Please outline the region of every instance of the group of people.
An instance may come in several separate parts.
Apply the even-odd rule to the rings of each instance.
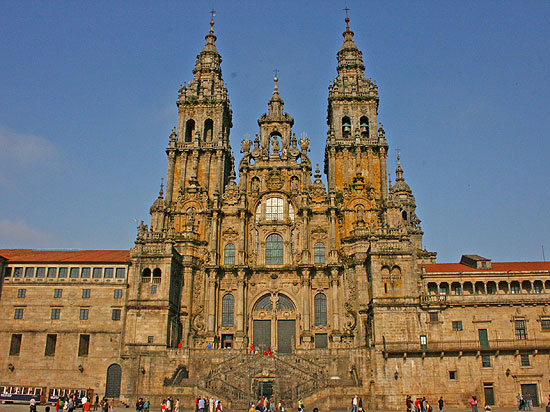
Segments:
[[[222,412],[223,410],[222,402],[219,400],[212,397],[208,398],[203,396],[195,398],[195,412]]]
[[[256,403],[251,403],[251,408],[250,406],[249,412],[285,412],[285,408],[283,407],[282,402],[275,403],[274,399],[269,399],[263,395]],[[298,401],[298,412],[304,412],[304,404],[301,398]]]

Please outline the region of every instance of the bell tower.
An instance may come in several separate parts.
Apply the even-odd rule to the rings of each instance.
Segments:
[[[377,119],[379,99],[377,84],[370,78],[366,78],[362,54],[353,40],[354,33],[350,30],[348,17],[346,17],[346,29],[343,34],[344,41],[337,55],[338,64],[337,69],[338,74],[329,87],[328,108],[328,133],[325,151],[325,171],[327,175],[329,192],[334,192],[338,199],[358,176],[366,186],[374,190],[374,197],[381,199],[385,198],[387,190],[386,163],[387,145],[382,128],[377,128]]]
[[[171,136],[167,150],[169,161],[166,200],[170,203],[175,202],[179,196],[183,196],[187,188],[199,186],[211,200],[216,192],[220,196],[228,179],[232,163],[229,136],[232,125],[232,112],[226,86],[222,78],[221,63],[222,59],[215,45],[216,37],[213,30],[214,22],[213,17],[210,22],[210,31],[205,37],[206,43],[196,60],[192,81],[180,87],[177,103],[179,113],[176,133]]]

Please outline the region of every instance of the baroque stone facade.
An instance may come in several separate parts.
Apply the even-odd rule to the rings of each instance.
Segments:
[[[407,394],[426,396],[433,402],[442,394],[450,405],[463,406],[472,394],[499,406],[514,406],[516,393],[522,392],[537,404],[550,389],[550,314],[548,310],[550,287],[550,264],[544,262],[500,263],[469,254],[458,264],[435,264],[436,254],[425,250],[414,198],[398,158],[395,183],[387,182],[387,139],[378,118],[378,85],[365,75],[363,60],[347,18],[343,44],[338,54],[337,76],[329,87],[328,124],[324,166],[326,187],[318,165],[314,170],[308,155],[310,140],[293,134],[293,118],[285,112],[276,77],[267,112],[258,119],[259,130],[253,140],[242,140],[238,182],[229,137],[233,115],[223,77],[212,24],[193,71],[193,79],[179,90],[177,126],[169,136],[167,180],[150,209],[151,225],[140,224],[135,246],[129,251],[48,252],[0,250],[2,277],[0,346],[11,349],[0,355],[1,385],[44,385],[44,381],[56,381],[56,386],[88,388],[129,402],[137,396],[157,398],[172,394],[191,405],[196,394],[208,394],[224,400],[229,409],[247,409],[248,402],[265,393],[289,404],[302,397],[307,405],[323,404],[336,409],[357,393],[369,408],[401,408]],[[58,346],[52,353],[50,335],[55,335]],[[59,277],[61,267],[75,275]],[[56,267],[56,275],[48,276],[48,267]],[[41,355],[49,340],[50,353]]]

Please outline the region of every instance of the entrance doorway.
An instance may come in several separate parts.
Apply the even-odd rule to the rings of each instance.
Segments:
[[[259,382],[258,391],[258,399],[260,399],[263,397],[269,399],[272,397],[273,393],[273,381],[267,381],[263,382]]]
[[[296,313],[294,304],[291,299],[284,295],[277,293],[263,295],[255,304],[253,310],[253,345],[258,348],[265,351],[269,348],[276,349],[278,353],[292,353],[296,342]]]
[[[295,320],[278,320],[278,344],[277,348],[279,353],[291,353],[294,345],[294,341],[296,332]]]
[[[113,364],[108,367],[107,372],[106,382],[105,397],[110,398],[116,398],[120,397],[121,383],[121,375],[122,373],[121,366],[117,364]]]
[[[535,384],[521,384],[521,391],[523,396],[526,401],[530,400],[533,407],[539,407],[540,404],[539,401],[537,385]]]
[[[488,405],[495,405],[494,396],[494,391],[493,384],[491,383],[485,383],[484,386],[485,403]]]

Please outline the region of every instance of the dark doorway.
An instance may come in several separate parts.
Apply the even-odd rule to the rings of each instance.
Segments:
[[[521,390],[523,397],[524,395],[525,400],[530,400],[532,404],[533,407],[539,407],[539,400],[537,386],[536,384],[521,384]]]
[[[254,320],[253,324],[254,328],[253,335],[253,345],[262,349],[266,349],[271,347],[271,320]]]
[[[121,377],[122,373],[121,366],[117,364],[113,364],[108,367],[107,372],[106,384],[105,397],[110,398],[117,398],[120,396],[121,382]]]
[[[278,320],[278,353],[291,353],[295,337],[295,320]]]
[[[273,384],[272,380],[267,382],[259,382],[258,393],[258,399],[262,399],[260,398],[265,397],[268,399],[272,398],[273,392]]]
[[[485,349],[489,348],[488,332],[487,329],[478,329],[478,334],[480,343],[480,347],[483,349]]]
[[[494,397],[494,393],[493,384],[484,384],[484,388],[485,402],[487,405],[493,405],[495,404]]]

